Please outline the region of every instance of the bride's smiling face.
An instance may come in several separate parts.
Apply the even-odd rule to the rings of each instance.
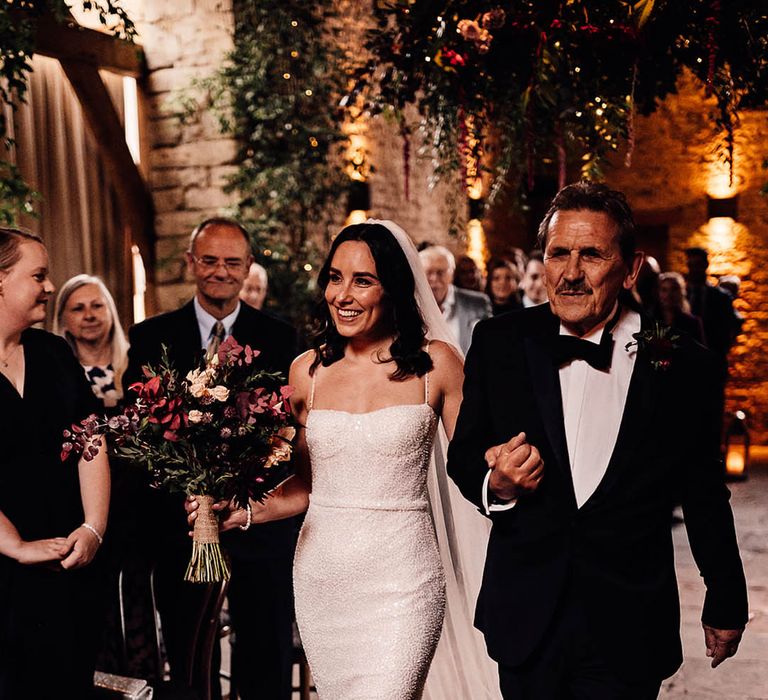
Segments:
[[[378,277],[375,262],[367,244],[361,241],[346,241],[340,245],[335,252],[329,270],[329,281],[324,293],[334,325],[341,336],[348,338],[364,336],[377,337],[387,332],[388,306],[384,289]]]

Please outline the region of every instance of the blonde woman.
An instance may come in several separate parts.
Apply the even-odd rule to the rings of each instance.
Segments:
[[[121,379],[127,365],[127,356],[129,345],[119,319],[114,299],[100,278],[80,273],[63,284],[56,301],[54,317],[54,332],[66,338],[84,369],[95,395],[108,407],[114,407],[123,396]]]

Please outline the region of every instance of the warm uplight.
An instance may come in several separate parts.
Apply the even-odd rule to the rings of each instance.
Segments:
[[[487,252],[487,245],[482,223],[479,219],[473,218],[468,221],[467,226],[467,248],[466,255],[472,259],[481,271],[485,271],[485,263]]]
[[[131,248],[133,283],[133,319],[134,323],[138,323],[142,321],[146,318],[145,302],[146,284],[146,275],[144,263],[139,249],[137,245],[132,245]]]
[[[370,173],[370,166],[368,160],[368,147],[367,138],[364,133],[352,130],[360,127],[362,125],[350,125],[350,130],[345,129],[348,134],[349,141],[346,153],[347,164],[345,169],[347,174],[352,180],[359,181],[365,181],[368,177]]]
[[[367,220],[368,216],[367,212],[365,210],[357,209],[351,211],[348,216],[345,222],[345,226],[363,223]]]
[[[734,247],[735,241],[735,223],[733,219],[729,217],[717,217],[709,220],[706,226],[708,237],[708,241],[706,247],[715,255],[726,252]]]
[[[745,469],[745,457],[743,445],[733,444],[729,446],[726,458],[726,471],[729,476],[734,477],[739,477],[744,475]]]
[[[124,76],[122,81],[123,85],[124,118],[125,122],[125,139],[134,162],[137,164],[140,162],[140,146],[139,115],[137,85],[135,78]]]
[[[728,165],[719,160],[716,160],[709,163],[706,181],[706,192],[710,197],[718,199],[731,197],[737,193],[735,185],[731,180],[731,172]]]
[[[750,459],[750,436],[745,413],[741,409],[733,413],[725,434],[725,465],[726,477],[731,480],[742,480],[747,478]]]

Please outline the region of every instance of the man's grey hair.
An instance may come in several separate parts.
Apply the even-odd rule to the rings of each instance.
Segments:
[[[455,257],[451,251],[442,245],[432,245],[421,250],[419,254],[422,259],[433,260],[437,258],[441,258],[447,261],[450,272],[454,272],[456,268],[456,262]]]

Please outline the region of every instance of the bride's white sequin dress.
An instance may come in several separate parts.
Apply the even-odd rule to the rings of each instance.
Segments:
[[[406,700],[419,698],[440,636],[445,607],[444,576],[428,503],[426,480],[438,417],[426,403],[398,405],[359,415],[328,409],[310,409],[305,430],[312,470],[312,489],[310,503],[297,547],[294,568],[295,603],[298,626],[320,700]]]

